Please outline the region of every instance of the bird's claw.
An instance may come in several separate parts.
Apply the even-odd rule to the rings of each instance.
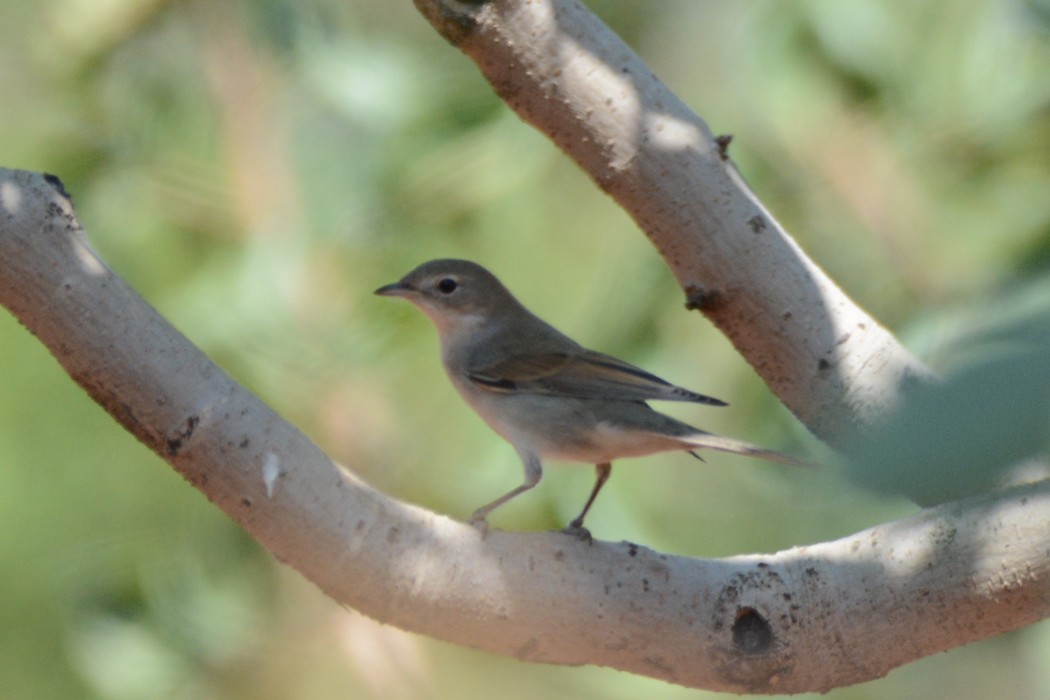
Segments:
[[[489,525],[487,521],[484,517],[478,517],[472,516],[468,523],[468,524],[476,529],[479,533],[482,540],[484,540],[488,534],[489,530]]]
[[[573,521],[560,531],[565,534],[576,538],[588,544],[593,544],[593,538],[589,530],[575,521]]]

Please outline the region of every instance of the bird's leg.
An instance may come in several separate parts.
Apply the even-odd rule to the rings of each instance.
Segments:
[[[522,484],[491,502],[475,510],[468,523],[480,531],[483,539],[487,533],[488,524],[486,519],[489,513],[519,495],[535,487],[542,478],[542,463],[536,455],[529,453],[521,453],[523,461],[525,476],[525,480]]]
[[[591,493],[585,504],[584,508],[578,516],[570,522],[563,532],[580,538],[587,541],[591,541],[591,534],[583,525],[584,519],[592,505],[598,494],[611,474],[611,463],[608,462],[595,465],[597,478]]]

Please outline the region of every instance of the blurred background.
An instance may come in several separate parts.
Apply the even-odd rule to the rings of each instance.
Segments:
[[[0,9],[0,166],[57,173],[73,196],[91,241],[110,265],[217,362],[351,469],[385,492],[460,519],[521,479],[518,456],[463,405],[442,374],[433,329],[410,305],[373,297],[371,291],[433,256],[469,257],[494,270],[529,307],[588,346],[623,357],[695,390],[726,399],[730,408],[662,407],[707,429],[802,454],[825,454],[708,322],[683,310],[683,295],[644,236],[569,161],[501,104],[470,62],[437,36],[407,0],[227,0],[5,0]],[[937,369],[957,367],[1004,312],[1050,309],[1050,4],[1044,0],[795,1],[595,0],[589,3],[717,133],[733,133],[731,155],[759,196],[842,287]],[[270,556],[86,398],[38,343],[4,312],[0,326],[0,683],[9,698],[698,698],[705,694],[605,669],[529,665],[406,634],[342,609]],[[674,454],[621,463],[587,522],[598,538],[630,540],[676,554],[717,557],[834,539],[918,510],[907,498],[870,492],[831,467],[810,474],[712,453],[705,464]],[[1050,627],[1044,624],[910,664],[875,682],[829,693],[834,699],[1050,697]],[[494,526],[531,531],[559,527],[576,513],[593,481],[591,468],[552,466],[540,486],[493,516]]]

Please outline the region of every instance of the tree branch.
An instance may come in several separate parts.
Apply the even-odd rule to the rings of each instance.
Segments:
[[[1044,534],[1050,529],[1050,481],[937,508],[836,541],[772,554],[703,561],[661,554],[630,543],[588,545],[563,535],[492,532],[482,541],[473,528],[385,497],[333,463],[300,433],[214,365],[105,265],[89,246],[71,203],[55,177],[0,169],[0,301],[45,344],[70,375],[121,424],[174,467],[283,562],[297,569],[334,599],[380,621],[456,643],[532,661],[610,666],[689,686],[737,692],[787,693],[826,689],[879,677],[900,664],[955,646],[1020,627],[1050,615],[1050,558]]]
[[[455,0],[414,0],[420,11],[446,39],[471,57],[502,99],[573,159],[632,216],[664,258],[686,294],[688,308],[698,308],[719,327],[789,409],[818,437],[838,447],[857,427],[865,428],[892,404],[904,383],[931,375],[887,330],[850,300],[794,242],[748,188],[705,123],[656,78],[640,58],[578,0],[493,0],[489,2],[459,2]]]

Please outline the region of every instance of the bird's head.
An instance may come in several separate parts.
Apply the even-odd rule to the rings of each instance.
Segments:
[[[520,306],[511,294],[493,274],[478,264],[466,260],[440,259],[424,263],[410,272],[397,282],[380,287],[374,294],[402,298],[412,303],[428,316],[442,336],[470,327],[475,328],[503,313],[514,313]]]

